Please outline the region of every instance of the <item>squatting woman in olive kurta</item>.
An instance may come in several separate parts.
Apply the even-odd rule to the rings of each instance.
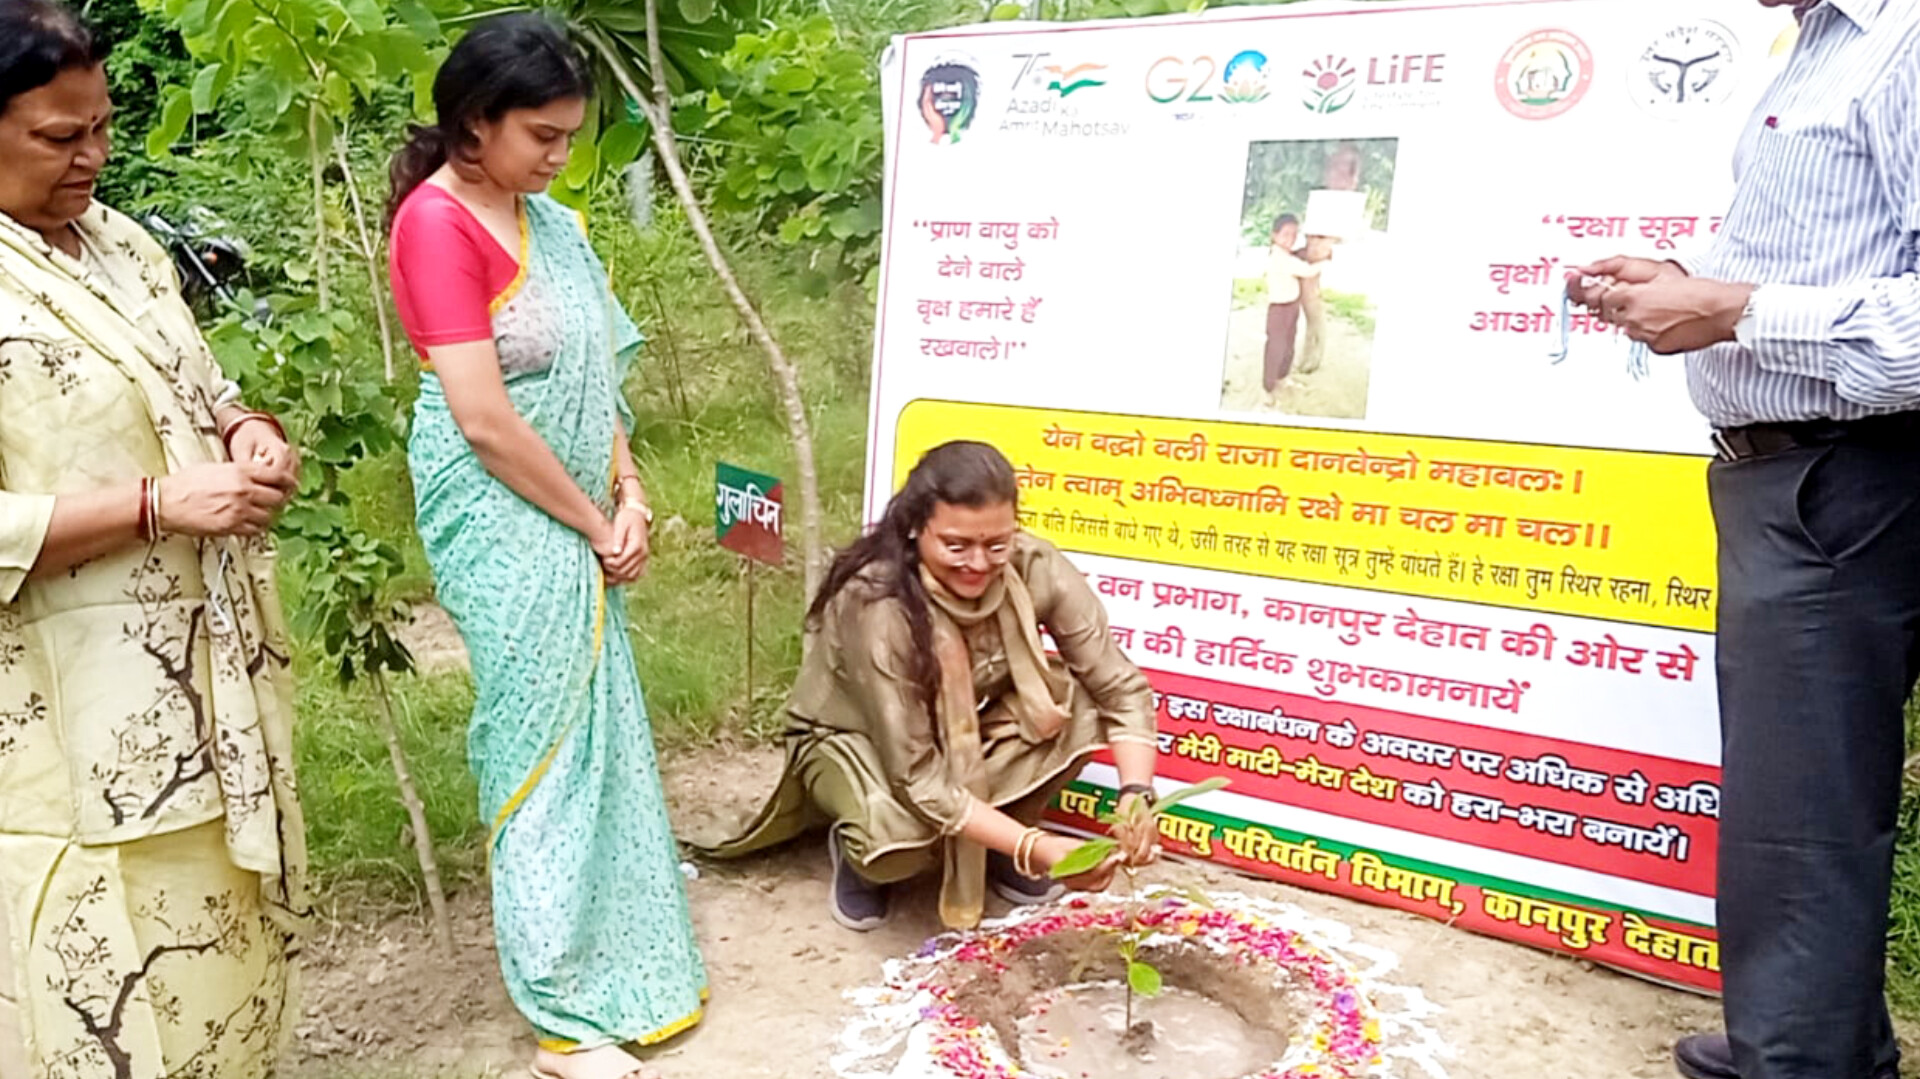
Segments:
[[[829,825],[833,917],[848,929],[872,930],[888,916],[888,885],[940,868],[942,919],[955,928],[979,922],[986,882],[1011,903],[1039,903],[1060,894],[1047,873],[1078,841],[1034,827],[1047,803],[1099,749],[1111,747],[1120,774],[1122,798],[1152,798],[1156,742],[1152,694],[1146,679],[1112,641],[1103,607],[1082,576],[1052,545],[1018,530],[1015,472],[999,452],[979,442],[950,442],[926,453],[873,530],[838,556],[808,615],[813,644],[788,705],[787,765],[778,789],[742,835],[708,852],[726,858],[776,845],[822,823]],[[1121,853],[1068,885],[1091,890],[1103,889],[1120,863],[1141,865],[1157,855],[1152,828],[1120,837]],[[1042,628],[1052,637],[1059,658],[1050,657],[1041,645]]]

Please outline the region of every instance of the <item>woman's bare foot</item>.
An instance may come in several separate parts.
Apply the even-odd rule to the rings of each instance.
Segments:
[[[621,1047],[614,1045],[570,1053],[558,1053],[543,1048],[536,1051],[535,1068],[541,1073],[561,1079],[659,1079],[659,1074]]]

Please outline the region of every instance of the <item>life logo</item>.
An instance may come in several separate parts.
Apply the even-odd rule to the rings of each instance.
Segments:
[[[1731,31],[1718,23],[1701,20],[1672,27],[1648,45],[1628,70],[1628,87],[1638,105],[1658,118],[1673,120],[1728,100],[1736,87],[1737,40]]]
[[[920,114],[932,133],[934,144],[958,142],[978,114],[981,103],[980,82],[976,69],[963,59],[949,57],[941,59],[923,73],[918,101]]]
[[[1229,104],[1250,104],[1265,100],[1269,96],[1268,57],[1257,50],[1243,50],[1222,64],[1206,55],[1185,59],[1175,56],[1162,57],[1149,66],[1146,77],[1146,91],[1151,99],[1161,104],[1203,103],[1216,100]]]
[[[1592,84],[1595,67],[1592,51],[1579,36],[1559,29],[1541,29],[1522,38],[1506,50],[1496,70],[1495,91],[1500,103],[1512,114],[1526,120],[1544,120],[1560,116],[1575,107],[1586,96]]]
[[[1360,66],[1343,56],[1329,54],[1311,61],[1301,74],[1306,86],[1302,104],[1309,112],[1328,116],[1355,104],[1364,109],[1384,109],[1427,106],[1439,103],[1439,87],[1445,80],[1446,53],[1396,53],[1365,58],[1363,80]]]

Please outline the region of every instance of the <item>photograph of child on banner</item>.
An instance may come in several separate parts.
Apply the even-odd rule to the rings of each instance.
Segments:
[[[1354,419],[1366,417],[1375,315],[1369,292],[1377,276],[1390,206],[1398,140],[1259,142],[1250,146],[1240,222],[1241,247],[1232,295],[1232,313],[1222,381],[1222,407],[1226,410]]]

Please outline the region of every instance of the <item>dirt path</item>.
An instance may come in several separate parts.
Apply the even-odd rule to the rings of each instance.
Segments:
[[[1667,1053],[1674,1036],[1716,1023],[1717,1004],[1575,961],[1451,930],[1432,921],[1257,881],[1205,866],[1167,866],[1160,877],[1291,901],[1313,914],[1349,923],[1359,940],[1401,956],[1393,982],[1420,987],[1446,1009],[1433,1023],[1458,1054],[1448,1065],[1450,1078],[1656,1079],[1672,1075]],[[713,982],[714,1001],[704,1024],[652,1057],[667,1079],[830,1079],[832,1043],[848,1016],[843,991],[878,981],[883,960],[909,953],[937,929],[931,889],[917,889],[885,929],[865,936],[842,931],[827,918],[824,852],[807,843],[747,863],[706,868],[691,886],[693,907]],[[310,948],[307,1014],[295,1050],[294,1079],[398,1079],[402,1076],[522,1077],[531,1041],[504,994],[495,965],[482,888],[457,897],[459,954],[451,969],[432,958],[423,925],[409,917],[374,925],[337,924]],[[718,749],[666,754],[669,793],[683,833],[706,838],[732,820],[777,772],[777,752],[765,748],[734,751]]]
[[[1366,415],[1371,372],[1372,340],[1342,318],[1330,315],[1328,344],[1322,365],[1312,373],[1295,373],[1281,384],[1276,398],[1270,399],[1262,384],[1266,308],[1258,305],[1235,310],[1230,321],[1228,354],[1223,381],[1222,408],[1229,412],[1263,412],[1302,416],[1359,419]]]

